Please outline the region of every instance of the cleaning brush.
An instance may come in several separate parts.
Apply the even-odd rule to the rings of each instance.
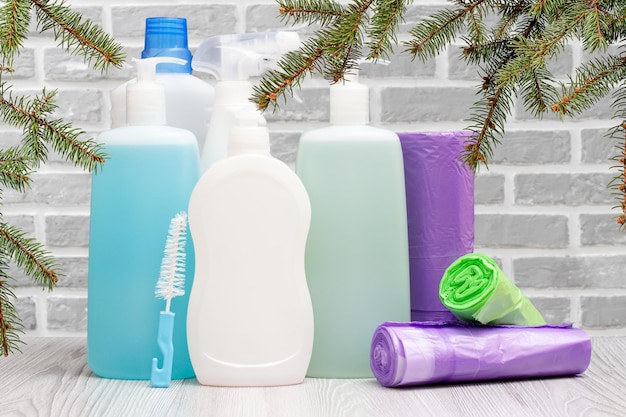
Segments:
[[[158,359],[154,357],[152,362],[151,383],[153,387],[169,387],[171,380],[173,356],[174,349],[172,340],[175,314],[170,311],[172,298],[184,295],[186,256],[185,252],[187,221],[187,214],[181,211],[170,222],[165,248],[155,292],[156,297],[166,301],[165,310],[160,312],[159,326],[157,340],[160,350],[163,355],[163,367],[158,369]]]

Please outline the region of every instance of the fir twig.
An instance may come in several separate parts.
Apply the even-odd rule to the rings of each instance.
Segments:
[[[33,158],[34,164],[37,165],[47,159],[47,150],[45,144],[49,144],[66,159],[89,171],[97,170],[105,161],[105,156],[102,152],[102,146],[92,139],[82,140],[79,137],[85,134],[83,130],[75,128],[70,124],[59,119],[48,120],[47,116],[57,108],[53,101],[57,91],[48,92],[44,89],[41,96],[37,96],[33,99],[29,100],[25,97],[14,98],[3,82],[0,86],[0,118],[10,125],[23,129],[24,133],[23,143],[26,149]]]
[[[373,13],[371,20],[371,25],[368,31],[368,35],[370,40],[367,44],[369,51],[367,58],[374,61],[380,58],[388,59],[393,48],[397,41],[396,33],[400,24],[404,21],[403,17],[406,10],[406,1],[400,0],[380,0],[374,4]]]
[[[560,55],[569,39],[580,38],[586,52],[606,51],[610,45],[622,42],[626,34],[626,2],[610,0],[450,0],[453,6],[437,11],[410,30],[411,39],[403,43],[410,56],[424,61],[437,55],[459,38],[468,43],[463,49],[463,59],[481,68],[480,98],[470,109],[469,128],[474,134],[468,140],[463,157],[466,163],[476,171],[481,164],[486,164],[503,136],[506,122],[512,111],[514,97],[522,97],[522,106],[540,118],[548,109],[563,115],[574,115],[589,108],[619,85],[619,90],[612,105],[617,111],[616,118],[624,121],[613,132],[620,142],[615,159],[618,172],[611,186],[615,188],[622,213],[621,224],[626,223],[626,206],[624,168],[626,123],[626,95],[624,89],[626,54],[622,53],[594,60],[579,67],[567,84],[561,85],[562,94],[557,94],[556,82],[547,65],[550,59]],[[285,91],[293,93],[293,87],[299,87],[304,75],[318,72],[335,83],[353,66],[366,45],[369,51],[368,58],[374,60],[381,56],[387,56],[396,42],[396,33],[409,1],[379,0],[355,0],[344,6],[330,0],[279,0],[281,13],[286,15],[285,20],[295,22],[325,23],[324,27],[308,40],[298,53],[289,54],[279,64],[279,70],[270,72],[262,79],[252,99],[263,110],[270,105],[277,110],[276,99]],[[497,21],[491,28],[485,25],[486,17],[496,15]]]
[[[279,6],[279,13],[282,20],[285,24],[290,24],[295,25],[304,22],[311,24],[318,24],[321,26],[325,26],[333,22],[335,19],[346,16],[343,6],[335,1],[329,0],[303,0],[285,1],[279,0],[277,2]]]
[[[11,66],[20,48],[22,47],[28,31],[30,20],[30,2],[21,0],[11,0],[3,2],[0,6],[0,40],[0,54],[5,65],[9,67]]]
[[[92,68],[106,71],[110,65],[121,67],[124,60],[124,55],[122,46],[116,43],[113,38],[90,20],[83,17],[81,13],[74,11],[61,0],[52,1],[44,0],[31,0],[36,10],[38,26],[41,31],[53,30],[55,40],[59,42],[58,46],[74,54],[81,54]]]
[[[51,290],[58,281],[58,276],[56,271],[58,265],[54,257],[49,254],[45,249],[43,245],[34,238],[26,236],[26,233],[14,226],[9,225],[4,222],[0,221],[0,248],[9,258],[14,260],[19,267],[38,284]]]
[[[9,355],[12,351],[20,351],[19,345],[23,343],[20,338],[20,334],[23,333],[23,328],[14,304],[18,300],[7,284],[10,279],[6,272],[7,268],[6,256],[0,253],[0,354],[5,357]]]
[[[10,0],[0,3],[0,120],[23,131],[21,145],[0,150],[0,185],[22,192],[30,186],[32,172],[47,160],[49,147],[74,164],[90,171],[97,171],[105,161],[102,146],[91,139],[81,139],[85,132],[60,119],[54,118],[56,91],[48,91],[44,88],[41,94],[32,98],[25,96],[16,97],[12,93],[12,87],[3,81],[3,75],[14,73],[13,63],[27,37],[31,19],[31,11],[35,9],[38,28],[42,31],[52,30],[59,46],[71,53],[81,55],[92,68],[105,71],[112,66],[120,67],[123,62],[122,46],[118,44],[97,25],[65,5],[64,1],[32,0]],[[36,240],[27,236],[20,229],[5,223],[0,214],[0,353],[5,356],[19,348],[22,326],[14,305],[16,298],[10,289],[7,264],[10,259],[38,284],[51,290],[59,279],[58,266],[53,256]]]

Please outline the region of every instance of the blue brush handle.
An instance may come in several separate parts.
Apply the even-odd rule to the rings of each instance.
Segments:
[[[152,362],[151,383],[152,387],[158,387],[165,388],[170,386],[171,381],[173,357],[174,348],[172,339],[173,335],[174,321],[175,314],[171,312],[160,311],[160,316],[157,340],[158,345],[163,356],[163,364],[162,368],[158,368],[158,358],[153,358]]]

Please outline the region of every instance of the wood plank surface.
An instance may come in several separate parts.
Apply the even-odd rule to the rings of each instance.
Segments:
[[[626,337],[595,337],[593,341],[593,357],[589,368],[582,376],[572,377],[443,385],[394,389],[381,387],[375,379],[349,380],[307,378],[302,385],[266,388],[221,388],[200,386],[195,379],[176,381],[167,389],[151,388],[148,381],[129,381],[100,379],[92,374],[87,364],[84,338],[29,338],[22,352],[0,360],[0,416],[22,417],[39,416],[64,417],[82,416],[141,417],[177,416],[184,417],[204,416],[331,417],[458,416],[467,417],[478,416],[530,417],[541,416],[626,417]]]

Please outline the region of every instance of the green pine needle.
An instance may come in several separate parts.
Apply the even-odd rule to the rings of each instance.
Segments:
[[[31,174],[48,160],[49,149],[56,151],[65,159],[88,171],[97,171],[102,167],[106,159],[102,146],[91,138],[86,138],[84,131],[61,119],[54,117],[56,92],[45,89],[35,97],[14,95],[11,86],[3,79],[5,75],[14,73],[13,63],[28,36],[32,16],[36,17],[37,27],[43,32],[51,31],[59,47],[72,54],[80,55],[91,68],[106,72],[111,66],[120,67],[125,59],[120,45],[100,27],[69,7],[61,0],[10,0],[0,3],[0,121],[21,130],[23,134],[20,145],[0,150],[0,186],[22,192],[27,191],[31,184]],[[19,349],[22,327],[15,306],[16,297],[10,290],[7,264],[11,261],[38,285],[51,290],[59,279],[58,264],[42,244],[16,227],[5,223],[0,213],[0,354],[5,356]]]

